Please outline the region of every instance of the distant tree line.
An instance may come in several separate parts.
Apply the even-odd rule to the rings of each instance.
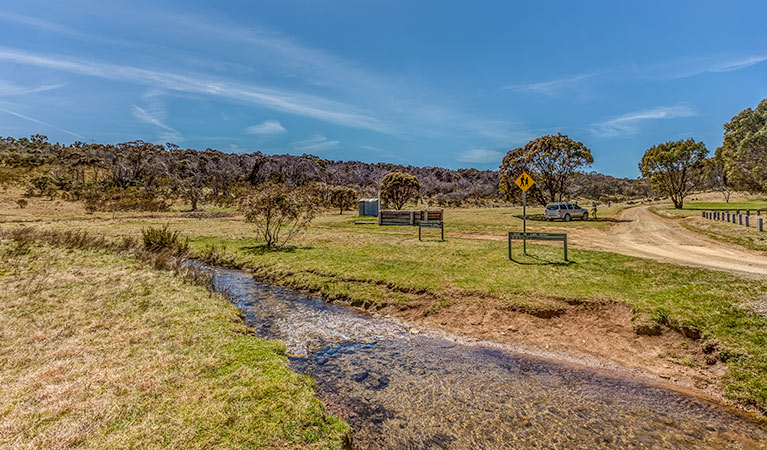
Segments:
[[[353,207],[352,193],[339,187],[351,189],[361,197],[377,197],[382,181],[388,173],[399,172],[415,176],[420,187],[416,196],[420,201],[437,206],[489,205],[504,201],[516,202],[514,194],[504,196],[499,187],[501,172],[496,170],[459,169],[453,170],[436,167],[419,167],[382,163],[373,164],[356,161],[331,161],[312,155],[266,155],[259,152],[240,154],[226,153],[211,149],[200,151],[180,148],[172,143],[162,146],[141,141],[126,142],[113,145],[79,142],[69,145],[49,142],[45,136],[35,135],[28,138],[0,137],[0,184],[17,181],[26,183],[28,196],[60,196],[67,199],[84,201],[90,210],[164,210],[173,200],[182,199],[195,211],[206,204],[236,204],[254,187],[276,184],[310,190],[322,205],[335,207],[342,211]],[[580,197],[618,200],[645,196],[649,193],[647,181],[616,178],[592,172],[586,173],[573,169],[568,171],[563,193],[567,197]]]

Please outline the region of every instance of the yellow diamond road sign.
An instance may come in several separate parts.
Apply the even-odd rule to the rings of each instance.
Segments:
[[[535,183],[533,179],[525,172],[524,172],[515,180],[515,184],[524,192],[525,192]]]

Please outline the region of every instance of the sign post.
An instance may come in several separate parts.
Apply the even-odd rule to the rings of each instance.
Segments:
[[[515,180],[515,184],[522,190],[523,194],[523,235],[526,236],[526,192],[535,182],[525,171]],[[526,248],[526,239],[523,239],[523,251],[525,255],[527,255]]]

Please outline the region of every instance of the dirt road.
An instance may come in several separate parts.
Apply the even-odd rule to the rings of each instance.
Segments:
[[[662,218],[653,213],[646,206],[627,209],[619,217],[621,221],[605,233],[579,233],[580,247],[590,248],[678,264],[732,272],[752,277],[767,278],[767,256],[745,249],[712,240],[700,234],[688,230],[671,220]]]

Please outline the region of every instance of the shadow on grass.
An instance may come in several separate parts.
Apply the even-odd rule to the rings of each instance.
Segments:
[[[593,222],[621,223],[632,222],[632,220],[626,219],[619,219],[610,217],[606,218],[595,217],[591,217],[586,221]],[[543,214],[531,214],[527,215],[527,220],[530,221],[546,222],[549,221]],[[513,217],[523,220],[522,214],[518,214]],[[576,222],[581,220],[579,219],[575,219],[574,217],[573,221]],[[556,220],[559,222],[565,222],[562,220]]]
[[[520,249],[517,255],[512,257],[511,260],[513,262],[520,265],[539,266],[568,266],[572,265],[577,264],[576,262],[571,260],[567,261],[562,260],[558,261],[553,261],[547,260],[537,256],[529,254],[522,256],[522,249]]]
[[[259,245],[255,245],[247,246],[240,247],[240,250],[244,252],[256,255],[261,255],[273,253],[292,253],[298,250],[311,250],[314,248],[310,246],[302,246],[288,245],[280,247],[269,247],[263,244]]]

